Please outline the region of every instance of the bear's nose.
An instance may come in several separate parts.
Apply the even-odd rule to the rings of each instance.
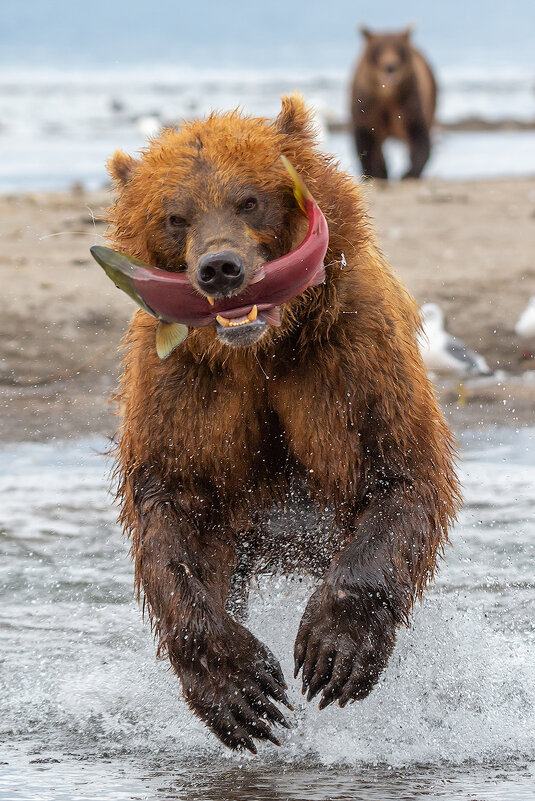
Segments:
[[[238,254],[229,250],[225,250],[216,253],[206,254],[200,258],[197,273],[197,280],[200,288],[210,294],[227,294],[240,287],[244,280],[245,274],[245,267],[242,260]]]
[[[393,63],[388,63],[385,68],[387,73],[389,73],[391,74],[395,72],[397,68],[397,64]]]

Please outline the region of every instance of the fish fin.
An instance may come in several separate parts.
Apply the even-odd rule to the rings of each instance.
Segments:
[[[306,200],[313,200],[312,195],[299,175],[289,160],[283,155],[281,155],[281,159],[287,171],[292,179],[294,195],[302,211],[306,214],[308,213],[306,206]]]
[[[133,281],[133,277],[137,269],[146,265],[140,260],[106,247],[97,245],[90,248],[91,255],[104,270],[113,283],[130,297],[145,311],[153,316],[156,316],[152,310],[147,306],[137,291]]]
[[[180,345],[185,339],[188,333],[188,327],[180,323],[167,323],[160,321],[156,329],[156,348],[157,354],[162,360],[168,357],[176,347]]]

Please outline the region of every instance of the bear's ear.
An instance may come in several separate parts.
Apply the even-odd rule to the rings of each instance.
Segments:
[[[312,112],[306,105],[303,97],[299,92],[295,92],[288,96],[286,95],[282,97],[282,108],[274,123],[275,128],[281,133],[298,138],[312,138],[314,135],[312,124]]]
[[[116,181],[119,186],[125,186],[130,180],[135,169],[139,163],[136,159],[120,150],[117,150],[108,160],[106,164],[107,169],[111,177]]]
[[[405,40],[409,41],[414,31],[414,25],[410,25],[402,31],[402,36]]]
[[[363,37],[366,41],[369,41],[372,37],[373,39],[373,34],[371,30],[365,26],[358,26],[357,30]]]

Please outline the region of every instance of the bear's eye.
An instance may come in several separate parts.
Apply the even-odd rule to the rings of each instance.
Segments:
[[[246,211],[250,211],[256,208],[258,204],[256,197],[251,196],[246,199],[241,205],[239,210]]]
[[[177,228],[183,228],[188,226],[188,223],[186,219],[177,215],[169,215],[169,223],[172,227]]]

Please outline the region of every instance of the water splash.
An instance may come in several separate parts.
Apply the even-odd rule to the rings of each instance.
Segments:
[[[368,698],[343,710],[333,706],[322,712],[301,697],[298,682],[291,681],[293,640],[311,585],[295,580],[263,581],[253,589],[249,626],[279,656],[296,707],[293,730],[282,734],[283,747],[261,746],[258,758],[228,754],[183,705],[176,679],[163,662],[156,662],[151,636],[132,597],[132,571],[106,488],[108,466],[103,456],[105,442],[79,443],[70,446],[24,445],[4,448],[0,486],[4,511],[0,547],[7,557],[0,561],[1,616],[0,741],[37,759],[65,759],[74,754],[92,769],[103,761],[169,766],[178,771],[208,761],[210,775],[238,769],[292,772],[311,769],[350,771],[419,769],[423,765],[509,764],[535,761],[535,634],[533,629],[534,471],[529,466],[530,432],[509,441],[469,442],[463,475],[467,501],[436,587],[414,614],[412,629],[400,632],[395,652],[378,686]]]

